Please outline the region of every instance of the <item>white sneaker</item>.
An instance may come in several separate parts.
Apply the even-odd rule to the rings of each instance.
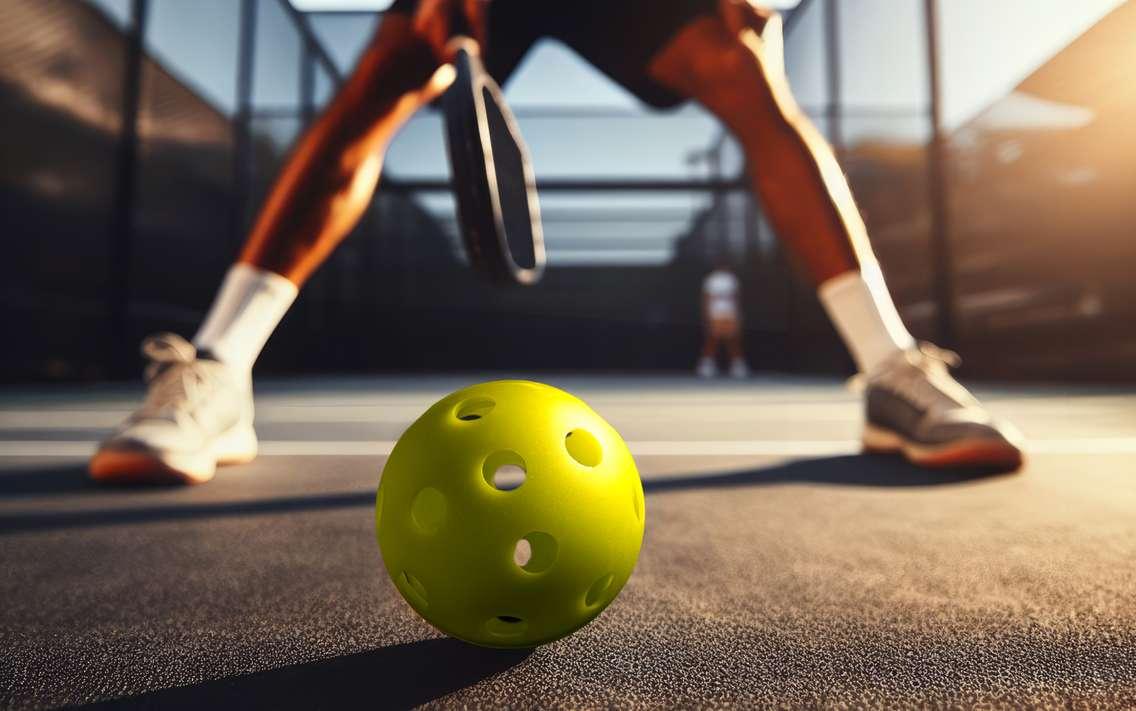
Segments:
[[[713,358],[702,357],[699,361],[696,367],[696,373],[698,377],[705,378],[711,378],[717,376],[717,366]]]
[[[747,365],[744,360],[736,359],[731,362],[729,373],[731,378],[742,379],[749,377],[749,370]]]
[[[918,347],[896,354],[867,376],[866,418],[863,442],[865,451],[880,453],[901,453],[911,462],[922,466],[938,468],[988,468],[1011,471],[1023,465],[1023,436],[1012,425],[997,420],[988,413],[978,400],[950,375],[948,367],[958,366],[958,355],[923,342]]]
[[[218,465],[249,462],[257,455],[257,439],[252,425],[253,413],[251,389],[247,381],[221,362],[197,358],[195,347],[177,335],[165,333],[146,338],[142,346],[143,354],[151,361],[144,372],[149,392],[143,404],[101,445],[89,463],[89,474],[95,481],[120,483],[159,482],[202,483],[212,478]]]

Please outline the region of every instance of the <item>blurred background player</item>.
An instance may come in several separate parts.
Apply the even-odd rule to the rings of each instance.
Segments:
[[[145,403],[98,449],[89,466],[96,480],[201,482],[212,477],[217,464],[250,460],[256,453],[251,387],[251,366],[305,281],[349,232],[366,208],[377,185],[386,148],[399,128],[419,109],[442,93],[453,76],[446,62],[453,13],[461,11],[481,44],[486,67],[503,84],[535,41],[545,36],[560,40],[648,104],[663,108],[696,99],[733,131],[746,156],[754,188],[786,248],[814,280],[821,301],[866,380],[865,449],[901,453],[920,465],[1018,467],[1023,459],[1015,430],[994,420],[947,371],[955,356],[915,342],[903,325],[892,302],[846,180],[828,144],[795,103],[785,75],[780,17],[745,0],[580,0],[536,3],[531,0],[396,0],[350,78],[322,116],[297,143],[264,204],[243,251],[229,272],[193,344],[169,333],[145,341],[149,390]]]
[[[717,375],[717,358],[720,349],[725,346],[730,359],[729,373],[732,378],[743,378],[748,376],[748,367],[744,358],[741,337],[740,285],[737,276],[723,260],[703,281],[702,292],[702,310],[705,338],[703,350],[695,371],[701,377],[708,378]]]

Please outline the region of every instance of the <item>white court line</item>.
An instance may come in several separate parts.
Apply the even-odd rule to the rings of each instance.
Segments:
[[[629,441],[628,445],[635,456],[822,456],[854,453],[859,451],[859,442],[855,440],[695,440],[691,441]],[[390,454],[395,442],[391,440],[373,441],[273,441],[260,441],[260,454],[274,456],[381,456]],[[1136,437],[1112,437],[1108,438],[1078,438],[1031,440],[1026,446],[1027,451],[1034,454],[1101,455],[1136,454]],[[85,457],[91,455],[98,443],[94,441],[22,441],[0,441],[0,457]]]
[[[376,426],[391,425],[405,426],[414,421],[423,410],[419,406],[281,407],[257,406],[256,424],[339,424],[362,423]],[[737,412],[735,404],[724,404],[704,416],[721,422],[742,419],[747,422],[785,422],[790,421],[811,422],[841,422],[859,420],[860,408],[854,403],[815,403],[769,407],[747,407],[743,415]],[[132,412],[126,409],[97,411],[91,410],[16,411],[12,410],[0,410],[0,429],[15,430],[54,430],[91,428],[110,429],[121,423]],[[640,420],[645,419],[641,411],[629,406],[624,408],[610,408],[608,419],[616,419],[610,413],[628,411]],[[669,416],[651,412],[652,419],[674,420],[681,419],[682,415]]]

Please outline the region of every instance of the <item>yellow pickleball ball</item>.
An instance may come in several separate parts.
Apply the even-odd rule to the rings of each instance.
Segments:
[[[468,387],[443,398],[416,420],[399,439],[384,467],[376,502],[376,531],[385,566],[400,593],[423,618],[445,633],[472,643],[494,647],[526,647],[554,641],[589,623],[615,598],[632,573],[642,542],[645,514],[642,484],[632,457],[619,433],[580,399],[549,385],[525,381],[496,381]]]

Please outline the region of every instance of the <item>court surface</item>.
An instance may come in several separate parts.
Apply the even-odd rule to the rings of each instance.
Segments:
[[[888,458],[857,456],[858,399],[835,380],[772,378],[706,383],[686,377],[584,377],[553,375],[539,378],[581,395],[624,434],[638,460],[647,493],[647,530],[639,566],[624,592],[598,620],[566,640],[529,652],[486,651],[446,639],[415,617],[385,576],[373,534],[373,498],[385,454],[405,426],[432,401],[478,376],[276,380],[258,384],[258,427],[265,455],[252,464],[223,470],[213,483],[195,488],[100,489],[84,481],[84,456],[136,401],[140,387],[7,389],[0,396],[0,706],[46,706],[110,700],[137,706],[207,708],[216,703],[271,708],[414,705],[535,707],[694,706],[1136,705],[1136,388],[978,387],[993,411],[1014,420],[1032,439],[1029,465],[1019,475],[928,474]]]

